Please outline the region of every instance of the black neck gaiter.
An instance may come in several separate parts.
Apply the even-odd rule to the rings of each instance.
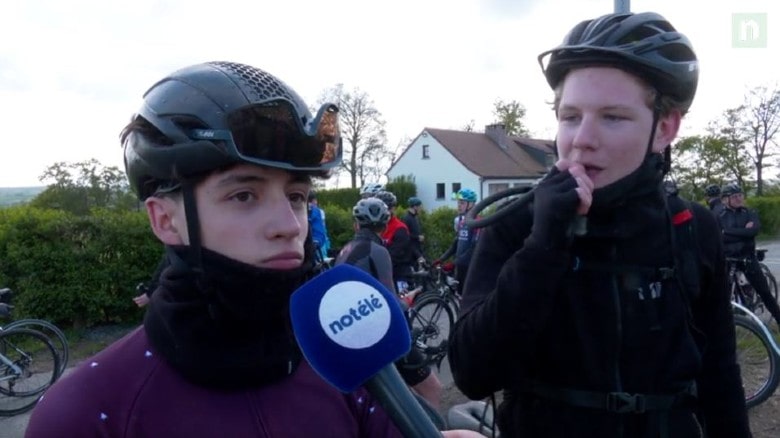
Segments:
[[[166,248],[169,265],[162,275],[158,289],[154,292],[144,320],[144,325],[152,346],[174,368],[189,380],[203,386],[229,388],[260,386],[280,380],[294,371],[301,360],[301,354],[290,328],[289,313],[289,297],[306,279],[311,267],[311,257],[307,256],[302,268],[286,271],[263,269],[242,263],[202,248],[202,274],[193,269],[194,254],[188,246]]]

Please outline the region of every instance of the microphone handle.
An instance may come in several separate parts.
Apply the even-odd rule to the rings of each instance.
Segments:
[[[436,438],[442,438],[441,434],[415,398],[392,363],[383,368],[376,374],[366,381],[364,385],[370,394],[375,397],[405,437]]]

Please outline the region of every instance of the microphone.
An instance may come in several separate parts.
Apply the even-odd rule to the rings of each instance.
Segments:
[[[294,334],[305,358],[316,372],[328,383],[343,392],[352,392],[362,385],[377,399],[404,436],[425,437],[442,437],[439,432],[404,382],[393,364],[411,349],[411,338],[406,318],[394,294],[389,291],[377,280],[365,272],[350,265],[342,264],[323,272],[302,286],[291,295],[290,314]]]

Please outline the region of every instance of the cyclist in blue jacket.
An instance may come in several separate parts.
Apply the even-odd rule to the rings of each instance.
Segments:
[[[312,238],[320,261],[327,258],[330,247],[330,240],[328,234],[325,218],[325,213],[319,206],[316,191],[311,190],[308,196],[309,208],[308,220],[311,227]]]
[[[658,13],[614,13],[578,23],[566,36],[562,44],[538,57],[553,93],[558,126],[556,146],[559,160],[534,189],[532,205],[510,210],[510,214],[482,230],[465,285],[460,317],[450,337],[449,359],[456,385],[470,398],[479,399],[503,389],[503,401],[496,414],[502,437],[576,438],[581,437],[708,437],[739,438],[751,436],[735,349],[735,330],[726,279],[722,242],[711,237],[719,231],[715,217],[697,202],[672,215],[667,203],[677,202],[664,192],[663,179],[669,165],[670,147],[694,98],[698,77],[698,62],[689,40]],[[689,221],[696,234],[686,241],[673,235],[674,229]]]

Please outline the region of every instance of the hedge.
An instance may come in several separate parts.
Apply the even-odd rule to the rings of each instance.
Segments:
[[[0,210],[0,286],[14,289],[15,318],[31,317],[51,320],[64,328],[89,326],[102,324],[139,322],[143,314],[132,301],[136,284],[149,279],[160,258],[162,246],[151,232],[145,212],[94,211],[88,216],[77,216],[61,211],[39,209],[27,206],[14,206]],[[438,258],[454,240],[453,220],[457,212],[451,208],[440,208],[420,215],[422,231],[425,236],[424,251],[429,261]],[[354,235],[350,207],[325,206],[327,223],[334,250],[341,248]],[[748,204],[759,212],[764,237],[776,237],[780,227],[780,197],[750,198]],[[357,192],[353,192],[351,204],[357,200]],[[399,208],[398,215],[405,213],[405,208]]]

